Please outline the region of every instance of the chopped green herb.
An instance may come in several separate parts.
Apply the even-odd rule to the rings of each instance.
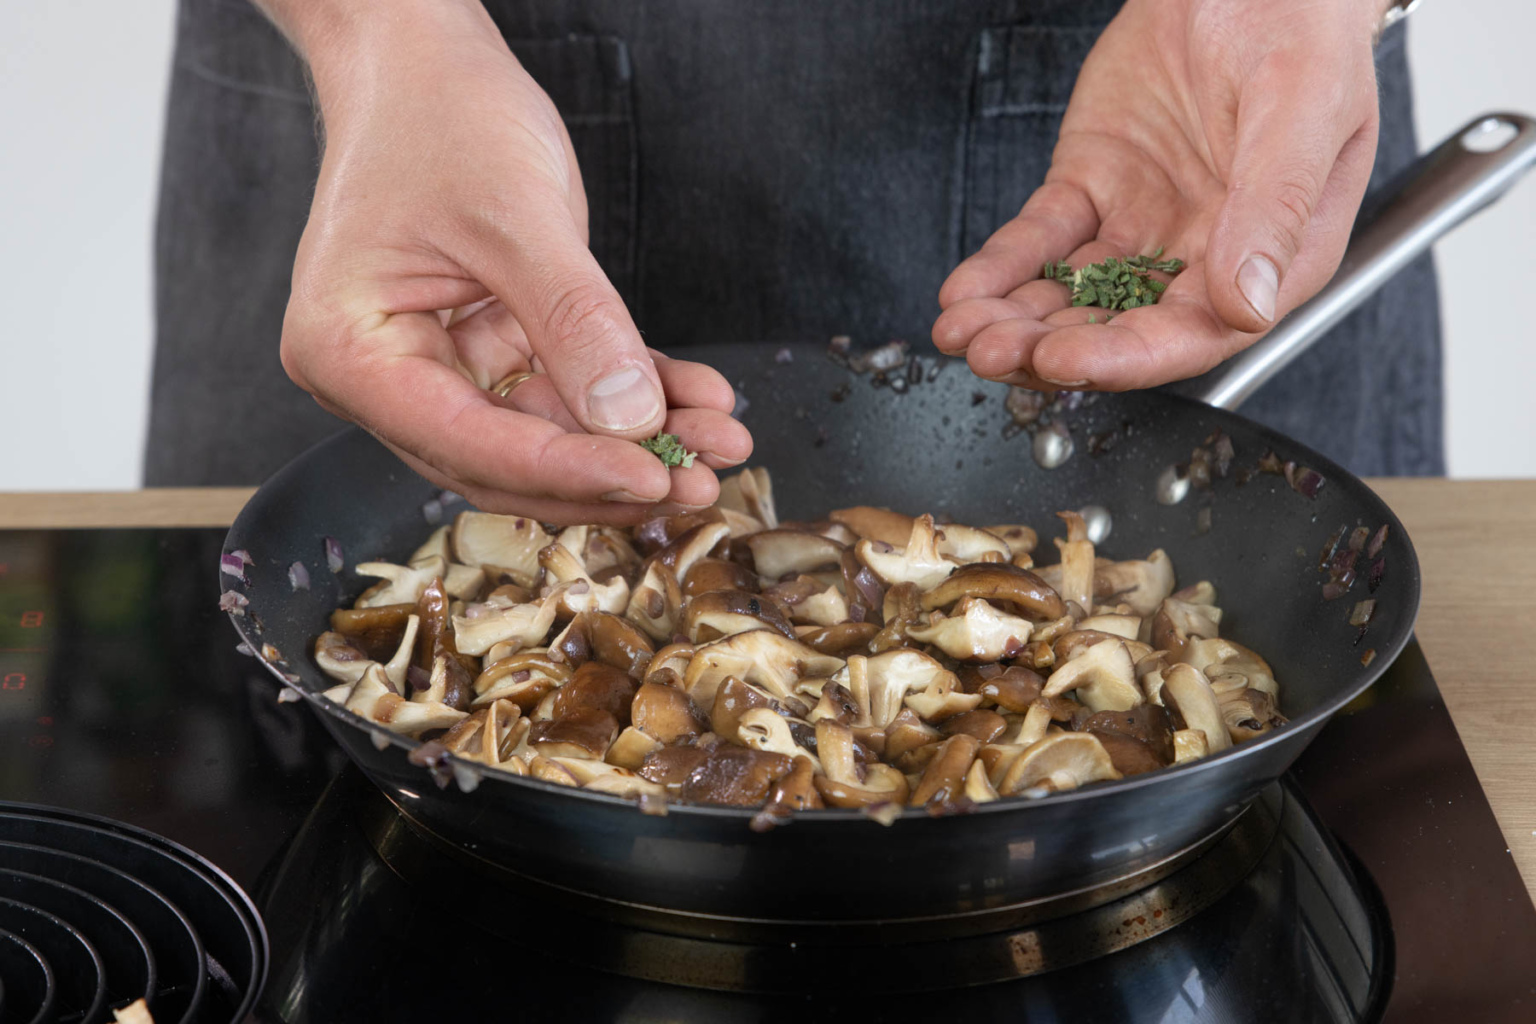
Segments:
[[[1064,261],[1047,262],[1041,271],[1045,278],[1070,286],[1073,306],[1094,306],[1117,311],[1155,304],[1166,288],[1166,284],[1150,276],[1153,271],[1176,275],[1186,266],[1181,259],[1161,259],[1162,247],[1149,256],[1136,256],[1123,259],[1113,257],[1075,270]]]
[[[671,434],[658,434],[656,437],[639,442],[642,447],[656,455],[667,467],[691,467],[697,454],[685,449],[677,435]]]

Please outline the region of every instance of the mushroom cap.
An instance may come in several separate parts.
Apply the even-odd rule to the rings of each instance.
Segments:
[[[1177,713],[1187,728],[1205,733],[1208,753],[1216,753],[1231,747],[1231,741],[1214,692],[1204,674],[1189,664],[1175,664],[1165,673],[1161,693],[1164,704]]]
[[[494,644],[511,643],[520,648],[539,646],[554,625],[557,607],[554,599],[544,599],[537,602],[502,609],[481,607],[480,614],[470,615],[477,606],[470,606],[465,615],[451,616],[456,648],[461,653],[469,655],[484,655]]]
[[[478,568],[492,566],[509,575],[519,586],[530,587],[536,583],[541,572],[537,554],[553,540],[539,523],[526,517],[500,515],[475,511],[463,511],[454,519],[452,534],[454,559],[460,563]]]
[[[843,660],[816,652],[795,640],[773,630],[761,629],[737,634],[697,648],[685,674],[684,683],[688,693],[700,707],[712,705],[716,688],[728,676],[734,675],[746,681],[758,684],[780,700],[790,696],[794,685],[800,678],[829,676],[843,667]]]
[[[720,481],[720,492],[716,504],[716,508],[740,511],[752,516],[759,521],[768,529],[776,529],[779,523],[774,504],[771,477],[766,469],[758,467],[746,469]]]
[[[758,750],[779,753],[793,758],[806,757],[819,766],[816,756],[797,742],[792,732],[790,721],[771,708],[754,708],[740,715],[737,726],[737,738],[743,745]]]
[[[1040,674],[1026,667],[1014,665],[983,681],[978,691],[986,699],[1008,711],[1026,713],[1043,692],[1045,680]]]
[[[1255,738],[1286,722],[1285,716],[1280,715],[1270,694],[1250,687],[1217,694],[1217,700],[1224,723],[1233,742],[1237,743]]]
[[[915,519],[905,547],[897,548],[883,542],[863,539],[855,547],[856,557],[882,581],[888,585],[906,582],[927,590],[939,584],[956,569],[956,564],[940,555],[937,544],[937,532],[931,515],[923,515]]]
[[[919,782],[912,790],[908,802],[910,806],[938,809],[952,808],[958,804],[963,794],[966,776],[982,744],[973,736],[961,733],[950,737],[938,745]]]
[[[757,575],[742,564],[720,558],[706,557],[698,560],[690,568],[682,582],[682,593],[685,598],[692,599],[711,591],[726,590],[756,592],[759,588]]]
[[[668,642],[676,632],[682,604],[681,588],[671,569],[659,561],[653,560],[648,566],[642,579],[632,592],[623,616],[634,622],[657,642]]]
[[[643,682],[655,682],[681,689],[687,668],[695,652],[694,646],[689,643],[672,643],[660,649],[653,655],[644,672]]]
[[[583,706],[570,711],[558,718],[534,722],[529,735],[529,744],[545,757],[562,757],[601,760],[620,731],[619,723],[611,713],[594,706]]]
[[[860,537],[882,542],[896,548],[905,545],[912,532],[913,517],[881,507],[857,506],[850,508],[835,510],[828,514],[831,522],[843,524]]]
[[[366,562],[355,565],[353,570],[357,575],[380,578],[383,582],[371,587],[358,598],[355,607],[365,608],[404,603],[415,605],[420,599],[422,592],[433,580],[445,576],[448,564],[441,558],[431,557],[414,566],[401,566],[385,562]]]
[[[995,711],[984,709],[978,709],[958,714],[944,722],[940,727],[939,731],[947,736],[963,734],[972,736],[982,744],[992,742],[1008,728],[1008,722],[1002,715]]]
[[[642,684],[632,699],[630,713],[634,726],[663,743],[669,744],[696,738],[707,728],[703,716],[684,692],[673,687],[653,682]]]
[[[471,704],[480,706],[502,699],[510,700],[527,714],[543,697],[571,678],[572,670],[568,665],[552,661],[548,651],[523,651],[489,664],[474,681],[475,698]]]
[[[1009,602],[1037,621],[1057,619],[1065,615],[1065,606],[1060,596],[1035,573],[1009,564],[997,563],[979,563],[960,568],[934,588],[923,594],[920,605],[924,611],[947,607],[964,598],[977,598],[991,602]]]
[[[684,612],[683,631],[695,644],[705,643],[752,630],[771,629],[793,640],[796,636],[794,629],[774,602],[761,595],[736,590],[714,590],[696,597],[688,602]]]
[[[849,621],[829,626],[806,627],[803,631],[797,629],[797,637],[800,642],[822,654],[842,658],[866,650],[869,643],[880,630],[874,623]]]
[[[1043,786],[1055,791],[1075,788],[1092,782],[1113,780],[1121,777],[1104,746],[1095,735],[1064,732],[1047,736],[1029,747],[1014,760],[997,788],[1002,795],[1015,795],[1027,789]]]
[[[845,546],[831,539],[812,532],[786,529],[759,532],[747,537],[745,542],[751,552],[758,575],[774,581],[788,574],[800,574],[838,567]]]
[[[636,691],[635,683],[623,670],[593,660],[584,664],[575,671],[569,680],[559,687],[555,694],[551,714],[555,719],[563,718],[580,709],[593,708],[607,712],[622,726],[630,724],[631,707]]]
[[[906,634],[910,639],[937,647],[947,655],[957,660],[979,663],[995,662],[1017,656],[1029,639],[1034,624],[1025,619],[1004,613],[981,598],[965,598],[956,604],[951,616],[934,620],[926,626],[906,628]]]
[[[1220,691],[1249,687],[1266,693],[1278,699],[1279,689],[1271,666],[1255,652],[1231,640],[1213,637],[1208,639],[1191,640],[1186,647],[1184,661],[1204,674],[1212,687]]]
[[[330,677],[343,683],[355,683],[373,662],[359,644],[340,632],[326,631],[317,638],[314,651],[315,660],[321,669]]]
[[[793,759],[785,755],[722,742],[707,751],[705,758],[692,769],[681,786],[681,798],[694,802],[757,807],[766,801],[775,783],[793,768]]]
[[[1135,682],[1135,669],[1124,643],[1118,639],[1091,645],[1075,658],[1058,666],[1049,677],[1042,692],[1044,697],[1058,697],[1075,689],[1079,701],[1096,711],[1111,710],[1127,710],[1143,701],[1142,692]]]
[[[1167,651],[1177,660],[1183,660],[1189,640],[1218,637],[1222,610],[1212,605],[1191,603],[1170,597],[1164,600],[1150,619],[1149,640],[1154,649]]]
[[[1089,731],[1097,734],[1116,733],[1129,737],[1145,745],[1160,765],[1171,764],[1174,756],[1172,720],[1166,709],[1160,705],[1142,704],[1125,711],[1100,711],[1086,715],[1077,727],[1079,731]]]

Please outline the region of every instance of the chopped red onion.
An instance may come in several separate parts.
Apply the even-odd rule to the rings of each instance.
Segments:
[[[571,584],[567,592],[572,595],[582,595],[588,593],[591,588],[591,584],[587,580],[581,579]]]
[[[860,810],[863,815],[883,826],[889,826],[902,816],[903,807],[900,803],[893,801],[883,801],[875,804],[867,805]]]
[[[476,766],[459,760],[454,759],[449,762],[455,782],[462,793],[471,793],[477,788],[483,778],[483,774]]]
[[[778,349],[773,360],[778,364],[789,364],[793,362],[793,353],[788,347]]]
[[[480,619],[493,613],[493,608],[489,604],[474,602],[466,605],[464,611],[464,615],[466,619],[473,620]]]
[[[442,490],[438,497],[438,501],[444,506],[466,501],[466,499],[460,494],[449,490]]]
[[[1346,573],[1354,570],[1358,556],[1354,550],[1346,548],[1336,552],[1329,564],[1330,575],[1336,579]]]
[[[857,373],[876,372],[884,372],[903,367],[907,361],[908,342],[894,340],[884,345],[848,358],[847,363],[850,369]]]
[[[1385,569],[1385,558],[1381,557],[1375,560],[1369,568],[1367,575],[1368,591],[1373,594],[1380,585],[1384,577]]]
[[[294,561],[288,569],[288,576],[291,587],[295,592],[299,590],[309,590],[311,586],[311,580],[307,569],[302,562]]]
[[[327,565],[332,574],[339,574],[344,567],[345,563],[342,547],[336,539],[327,535],[324,539],[324,548]]]
[[[1367,667],[1376,659],[1376,650],[1373,648],[1369,648],[1361,656],[1360,662],[1363,667]]]
[[[1387,538],[1389,531],[1389,525],[1383,524],[1375,533],[1371,538],[1366,549],[1367,557],[1374,558],[1379,554]]]
[[[302,700],[302,696],[298,691],[286,686],[279,689],[276,699],[278,703],[290,703]],[[298,683],[298,677],[296,676],[288,681]]]
[[[1341,525],[1332,535],[1320,554],[1317,567],[1320,572],[1327,570],[1347,530],[1347,526]]]
[[[243,584],[248,583],[244,570],[246,562],[239,557],[239,553],[227,553],[220,556],[220,574],[231,576]]]
[[[1350,550],[1358,553],[1364,549],[1370,534],[1369,528],[1364,526],[1358,526],[1351,532],[1348,544]]]
[[[428,689],[430,685],[430,672],[418,665],[409,665],[406,671],[406,681],[413,693]]]
[[[229,613],[242,615],[249,602],[242,594],[234,591],[224,591],[219,600],[219,609]]]
[[[424,502],[421,508],[424,519],[430,525],[435,526],[441,523],[443,516],[442,503],[437,497]]]
[[[1047,403],[1047,396],[1040,392],[1015,386],[1010,388],[1005,400],[1005,409],[1010,415],[1014,423],[1020,427],[1027,427],[1038,420]]]
[[[1370,621],[1376,605],[1375,599],[1366,599],[1356,603],[1352,610],[1348,621],[1350,625],[1358,627],[1365,627]]]
[[[1349,572],[1345,577],[1338,579],[1332,579],[1325,583],[1322,589],[1322,594],[1325,600],[1334,600],[1347,593],[1355,578],[1353,572]]]
[[[442,790],[453,777],[448,750],[438,740],[426,741],[409,753],[408,760],[413,765],[428,768],[434,782]]]
[[[238,549],[229,553],[240,560],[244,566],[254,565],[254,561],[250,554],[245,549]]]
[[[1314,470],[1304,466],[1298,468],[1293,472],[1287,472],[1287,478],[1293,489],[1310,499],[1315,499],[1326,481],[1324,477]]]
[[[519,670],[511,674],[510,681],[514,683],[522,683],[528,681],[531,677],[531,670]]]
[[[270,643],[264,643],[261,648],[260,652],[262,659],[271,662],[280,662],[284,660],[279,649]]]
[[[255,650],[247,643],[243,641],[236,645],[235,650],[239,654],[250,657],[255,657]]]

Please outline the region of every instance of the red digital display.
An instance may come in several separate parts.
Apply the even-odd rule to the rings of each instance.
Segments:
[[[44,612],[40,610],[32,610],[22,612],[19,622],[20,628],[38,628],[42,626],[44,621]]]
[[[9,569],[9,563],[0,563],[0,577],[4,577]]]
[[[22,690],[26,688],[27,677],[24,673],[18,672],[14,672],[6,675],[0,681],[0,689],[7,690]]]

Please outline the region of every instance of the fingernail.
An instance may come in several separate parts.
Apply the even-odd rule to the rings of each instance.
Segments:
[[[626,490],[620,489],[603,494],[600,499],[607,502],[617,502],[647,504],[654,502],[655,498],[642,497]]]
[[[1237,278],[1238,288],[1255,312],[1266,322],[1274,322],[1278,288],[1278,273],[1273,263],[1265,257],[1256,255],[1248,258],[1239,271]]]
[[[593,424],[603,429],[625,431],[642,425],[656,418],[662,410],[662,398],[655,385],[639,367],[629,366],[604,377],[592,386],[588,395],[588,414]]]
[[[651,511],[653,517],[668,517],[696,513],[710,506],[704,505],[693,505],[670,502],[656,505]]]
[[[1087,379],[1071,380],[1072,381],[1056,380],[1042,376],[1041,380],[1047,383],[1060,387],[1082,387],[1086,386],[1091,382]]]

